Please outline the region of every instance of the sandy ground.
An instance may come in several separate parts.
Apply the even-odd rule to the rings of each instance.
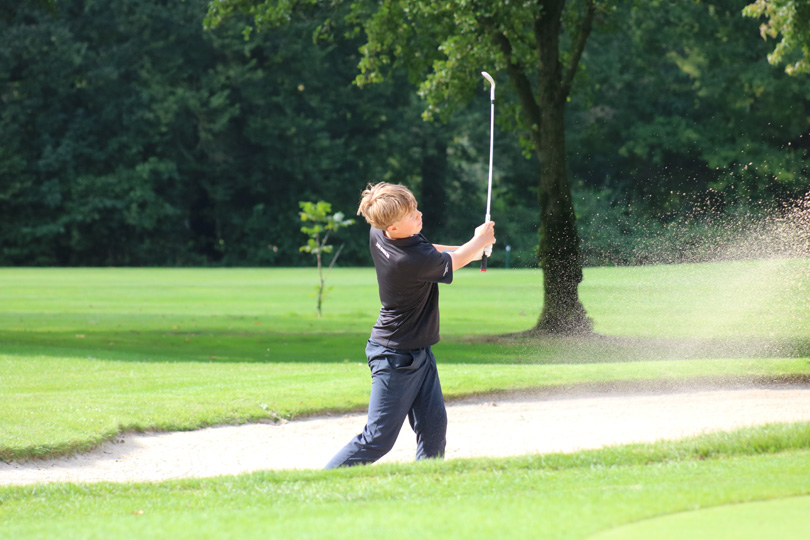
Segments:
[[[709,432],[771,423],[810,421],[810,386],[783,386],[768,388],[706,389],[697,391],[641,392],[541,393],[530,395],[508,395],[451,402],[447,405],[449,419],[447,459],[487,456],[495,457],[542,453],[566,452],[639,442],[677,439]],[[126,434],[89,453],[60,459],[22,463],[0,463],[0,485],[17,485],[52,482],[100,482],[159,481],[177,478],[231,475],[261,470],[320,468],[365,425],[365,414],[351,414],[342,416],[319,417],[277,424],[256,424],[216,427],[190,432]],[[414,436],[406,421],[395,448],[381,462],[412,461],[415,451]]]

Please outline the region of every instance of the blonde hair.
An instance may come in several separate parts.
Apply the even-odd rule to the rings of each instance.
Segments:
[[[362,215],[371,226],[383,230],[406,217],[417,209],[417,202],[411,191],[404,186],[381,182],[374,185],[369,184],[362,194],[357,214]]]

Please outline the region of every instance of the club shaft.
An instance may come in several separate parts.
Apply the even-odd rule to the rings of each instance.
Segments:
[[[491,219],[491,195],[492,185],[493,163],[494,135],[494,86],[493,88],[491,102],[490,142],[489,168],[488,177],[487,200],[486,208],[485,223],[489,222]],[[487,272],[487,260],[488,256],[485,250],[481,260],[481,272]]]
[[[494,136],[494,116],[495,112],[494,101],[494,86],[491,95],[491,105],[490,138],[489,168],[488,177],[487,200],[485,222],[489,222],[491,215],[491,196],[492,186],[493,164]]]
[[[485,72],[481,73],[490,83],[490,100],[491,104],[490,111],[490,143],[489,164],[485,224],[491,220],[491,197],[492,187],[493,165],[494,143],[494,122],[495,108],[494,104],[495,98],[495,83],[491,76]],[[488,252],[491,253],[491,246],[485,250],[481,260],[481,271],[486,273],[487,267]]]

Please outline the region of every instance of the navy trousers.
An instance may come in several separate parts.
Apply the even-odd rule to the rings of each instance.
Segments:
[[[389,349],[369,339],[366,352],[373,379],[366,427],[330,460],[325,469],[372,463],[378,460],[392,449],[406,417],[417,437],[416,459],[443,457],[445,451],[446,439],[447,417],[434,356],[430,348],[407,350]]]

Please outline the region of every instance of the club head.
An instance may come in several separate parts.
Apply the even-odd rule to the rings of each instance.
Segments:
[[[481,72],[482,76],[486,79],[488,80],[488,81],[492,86],[493,87],[495,86],[495,82],[491,75],[486,72]]]

